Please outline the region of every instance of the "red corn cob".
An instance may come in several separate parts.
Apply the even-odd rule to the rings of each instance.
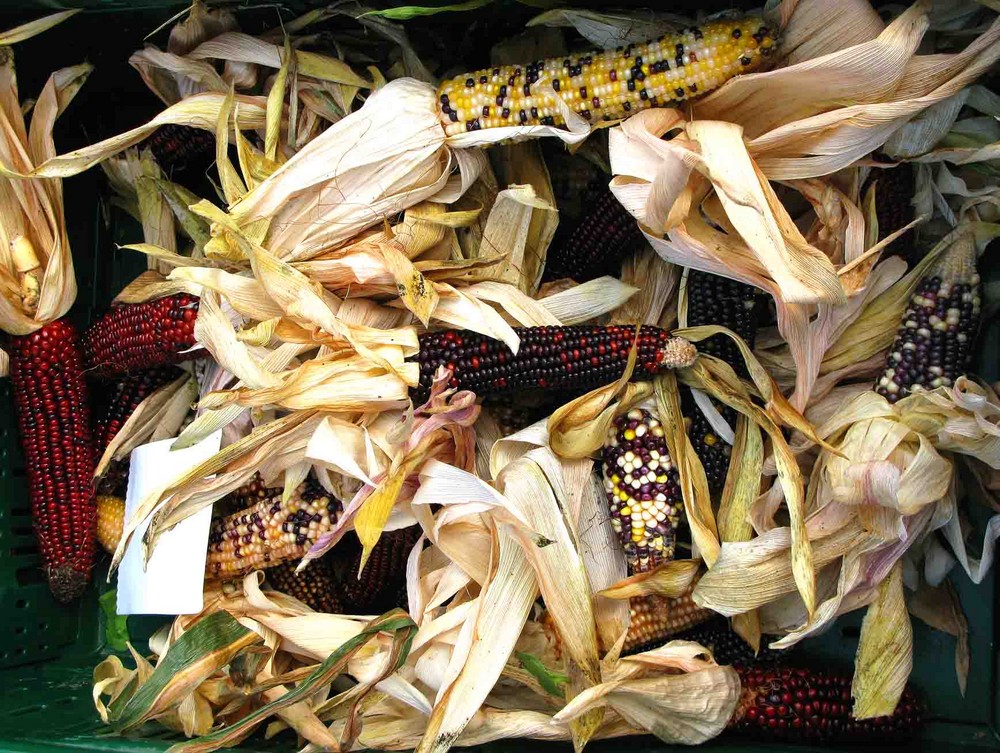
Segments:
[[[426,333],[420,336],[420,382],[415,396],[418,401],[427,394],[438,366],[446,366],[452,373],[450,386],[470,390],[483,397],[526,388],[585,390],[612,382],[622,376],[635,335],[635,327],[582,325],[514,328],[521,339],[519,351],[515,355],[504,343],[471,331],[453,330]],[[651,326],[642,326],[639,336],[638,356],[633,379],[649,378],[667,369],[684,367],[693,363],[697,355],[695,347],[684,338],[671,337],[667,331]]]
[[[346,562],[342,576],[340,593],[341,601],[348,612],[356,614],[374,614],[381,613],[398,606],[405,608],[405,580],[407,560],[422,531],[419,525],[406,528],[383,532],[359,577],[359,571],[362,551],[360,546],[344,548],[342,556],[346,555]]]
[[[175,379],[180,375],[181,371],[172,366],[151,369],[127,376],[117,382],[111,390],[110,403],[102,416],[95,423],[95,442],[97,457],[101,455],[142,401],[162,386]]]
[[[871,743],[900,742],[912,736],[922,726],[924,711],[922,705],[910,689],[905,691],[894,713],[890,716],[864,720],[855,719],[851,713],[851,676],[799,668],[756,669],[741,670],[742,697],[729,727],[749,735],[769,740]]]
[[[92,480],[95,463],[87,394],[79,336],[74,326],[67,319],[60,319],[29,335],[11,338],[10,367],[16,410],[27,472],[33,519],[44,567],[54,596],[61,602],[69,602],[81,595],[88,582],[95,555],[96,510]]]
[[[91,325],[84,335],[84,352],[88,370],[100,377],[113,377],[140,370],[180,363],[200,356],[202,352],[182,353],[195,345],[194,327],[199,303],[196,297],[185,294],[177,294],[139,304],[128,304],[115,307]]]
[[[604,275],[619,275],[623,258],[643,244],[643,237],[635,220],[621,204],[607,186],[608,176],[600,175],[588,189],[583,205],[584,213],[580,222],[568,232],[560,233],[548,251],[544,276],[545,281],[566,278],[582,283]]]
[[[149,148],[158,164],[167,172],[207,169],[214,160],[216,146],[214,133],[203,129],[175,124],[167,124],[158,128],[142,145]]]

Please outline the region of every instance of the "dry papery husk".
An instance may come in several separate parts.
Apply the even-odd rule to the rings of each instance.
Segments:
[[[44,180],[14,180],[5,173],[0,179],[0,329],[14,335],[29,334],[66,314],[75,300],[77,289],[68,237],[66,233],[61,182]],[[10,45],[41,33],[71,16],[72,11],[52,15],[0,34],[0,91],[0,117],[3,126],[0,138],[0,161],[17,172],[26,173],[56,154],[52,133],[55,121],[70,104],[93,68],[87,64],[61,69],[50,76],[32,109],[30,127],[26,126],[24,112],[19,101],[13,51]],[[5,357],[0,372],[5,373],[7,369]]]

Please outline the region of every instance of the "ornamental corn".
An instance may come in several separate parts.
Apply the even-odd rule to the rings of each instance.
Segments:
[[[110,554],[114,554],[123,532],[125,505],[125,500],[118,496],[110,495],[98,495],[96,499],[97,513],[97,539],[104,550]]]
[[[362,551],[360,546],[343,549],[342,557],[346,555],[340,590],[340,598],[345,608],[352,614],[379,614],[396,607],[407,608],[405,585],[407,560],[422,532],[420,525],[414,525],[406,528],[383,532],[359,575]]]
[[[450,387],[470,390],[483,397],[527,388],[564,389],[580,392],[615,381],[624,371],[636,330],[630,326],[581,325],[577,326],[547,326],[514,328],[520,339],[520,347],[516,355],[502,342],[471,331],[449,330],[421,334],[418,358],[420,369],[419,386],[414,396],[419,402],[427,396],[438,366],[444,366],[452,373]],[[638,356],[633,379],[650,378],[665,370],[690,366],[697,356],[697,350],[689,341],[669,335],[667,331],[651,326],[643,326],[639,334]]]
[[[338,584],[331,572],[327,556],[310,563],[300,574],[296,572],[297,562],[286,562],[269,569],[266,574],[267,581],[274,589],[298,599],[316,611],[333,614],[344,614],[345,610],[338,594]]]
[[[969,364],[980,318],[980,278],[976,269],[976,253],[973,239],[967,236],[956,241],[930,269],[911,296],[894,342],[889,351],[885,369],[875,386],[877,392],[893,403],[916,391],[952,386],[956,378],[964,374]]]
[[[693,627],[707,620],[715,613],[696,604],[691,595],[693,588],[677,598],[669,598],[657,595],[637,597],[630,600],[630,624],[624,645],[622,650],[623,654],[635,653],[662,645],[668,637]]]
[[[735,19],[721,19],[646,43],[629,45],[615,50],[541,60],[522,66],[498,66],[458,76],[443,83],[438,90],[440,119],[448,135],[494,127],[528,125],[564,126],[565,119],[556,102],[556,97],[589,122],[617,120],[647,108],[671,104],[710,92],[738,74],[754,71],[774,50],[775,37],[758,16]]]
[[[92,481],[95,459],[87,391],[79,336],[75,327],[66,319],[59,319],[28,335],[11,338],[8,351],[15,407],[27,474],[32,516],[43,564],[53,595],[61,602],[71,602],[82,594],[89,579],[95,555],[96,509]]]
[[[206,577],[213,580],[223,580],[241,576],[255,569],[264,569],[302,557],[321,535],[330,531],[336,523],[341,504],[310,479],[294,490],[288,502],[282,502],[281,492],[260,501],[246,509],[214,520],[210,532]]]
[[[96,376],[106,378],[120,376],[131,372],[178,363],[203,355],[204,351],[185,352],[196,345],[194,329],[199,303],[196,297],[185,294],[177,294],[142,303],[116,306],[91,325],[84,335],[84,349],[87,368]]]

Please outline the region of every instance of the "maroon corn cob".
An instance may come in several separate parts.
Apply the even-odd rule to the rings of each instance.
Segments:
[[[729,727],[748,735],[768,740],[809,741],[832,743],[876,743],[899,742],[908,739],[923,725],[924,708],[910,689],[906,689],[893,715],[864,720],[855,719],[851,713],[851,676],[799,668],[755,668],[741,670],[742,697]]]
[[[406,608],[405,580],[407,560],[422,532],[421,527],[416,525],[406,528],[383,532],[359,576],[362,550],[360,546],[344,548],[342,556],[346,560],[341,579],[340,599],[346,610],[354,614],[378,614],[396,607]]]
[[[200,356],[202,352],[182,353],[196,345],[194,330],[199,302],[196,297],[182,293],[137,304],[128,304],[115,307],[91,325],[84,334],[84,351],[87,368],[100,377],[116,377],[132,372],[179,363]]]
[[[516,355],[502,342],[471,331],[451,330],[427,333],[420,336],[420,379],[415,398],[420,400],[428,394],[435,372],[439,366],[446,366],[452,374],[450,386],[470,390],[483,397],[527,388],[562,389],[581,391],[612,382],[622,376],[635,336],[635,328],[628,326],[579,325],[514,328],[522,341]],[[698,352],[691,343],[657,327],[643,326],[639,334],[638,356],[633,379],[649,378],[667,369],[686,367],[694,362]]]
[[[190,170],[206,170],[214,160],[216,145],[214,133],[203,129],[176,124],[167,124],[160,127],[142,144],[151,150],[154,158],[163,170],[168,173]]]
[[[164,385],[178,377],[182,371],[172,366],[167,366],[147,370],[127,376],[120,380],[112,387],[109,405],[103,415],[95,423],[95,444],[97,456],[101,455],[139,405],[151,394]]]
[[[33,520],[43,563],[52,593],[60,602],[69,602],[80,596],[88,582],[95,555],[96,508],[92,481],[95,459],[80,341],[76,328],[67,319],[60,319],[29,335],[12,338],[9,351],[11,376],[16,410],[28,480]]]
[[[914,219],[915,211],[912,201],[915,193],[915,172],[912,164],[904,162],[891,168],[881,169],[873,169],[862,191],[864,196],[874,182],[875,189],[875,213],[878,224],[878,239],[881,240],[904,227]],[[884,255],[902,255],[911,265],[919,261],[920,255],[912,240],[912,230],[893,241],[884,251]]]
[[[558,234],[548,251],[543,280],[548,281],[567,277],[582,283],[604,275],[618,276],[623,259],[644,242],[636,221],[621,204],[607,186],[609,176],[601,175],[588,188],[583,204],[583,216],[579,223],[570,230]]]

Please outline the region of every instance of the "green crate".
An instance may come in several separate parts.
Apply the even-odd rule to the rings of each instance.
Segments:
[[[28,509],[25,474],[6,380],[0,380],[0,710],[0,752],[84,751],[161,752],[179,738],[153,725],[130,739],[108,737],[101,728],[91,700],[91,671],[106,653],[97,599],[106,589],[107,558],[100,562],[86,597],[69,608],[54,603],[42,576]],[[69,23],[16,48],[22,98],[38,91],[50,70],[87,59],[97,66],[89,82],[58,126],[57,143],[63,152],[138,124],[155,112],[157,104],[125,61],[144,35],[187,4],[184,0],[17,0],[0,4],[0,29],[41,13],[73,6],[89,10]],[[954,675],[954,639],[914,622],[915,666],[912,681],[928,700],[931,720],[914,751],[1000,750],[997,721],[998,687],[997,625],[994,615],[996,584],[992,575],[976,587],[960,572],[952,576],[969,622],[972,661],[967,696],[961,698]],[[133,241],[141,236],[136,224],[108,210],[102,199],[103,180],[99,170],[66,181],[66,209],[81,294],[72,315],[82,324],[105,305],[122,286],[144,268],[142,259],[116,249],[113,241]],[[807,642],[805,651],[814,659],[850,669],[856,651],[861,613],[845,616],[824,636]],[[479,11],[476,25],[500,24],[515,29],[533,9],[502,0],[496,6]],[[985,335],[980,370],[990,380],[1000,379],[1000,329],[994,322]],[[569,745],[512,740],[484,746],[483,751],[569,752]],[[665,749],[654,738],[592,744],[593,752],[620,750],[623,745],[644,753]],[[254,736],[241,751],[298,750],[294,736],[287,732],[269,743]],[[808,746],[745,744],[724,738],[707,746],[716,750],[808,750]],[[131,618],[128,624],[139,651],[162,618]],[[279,6],[262,2],[251,11],[273,24]],[[467,16],[436,17],[419,23],[452,23],[466,31]],[[681,2],[671,8],[718,7],[753,3]],[[1000,280],[999,264],[985,271],[985,279]],[[101,103],[114,103],[107,112],[99,109]],[[650,5],[648,0],[620,5]]]

